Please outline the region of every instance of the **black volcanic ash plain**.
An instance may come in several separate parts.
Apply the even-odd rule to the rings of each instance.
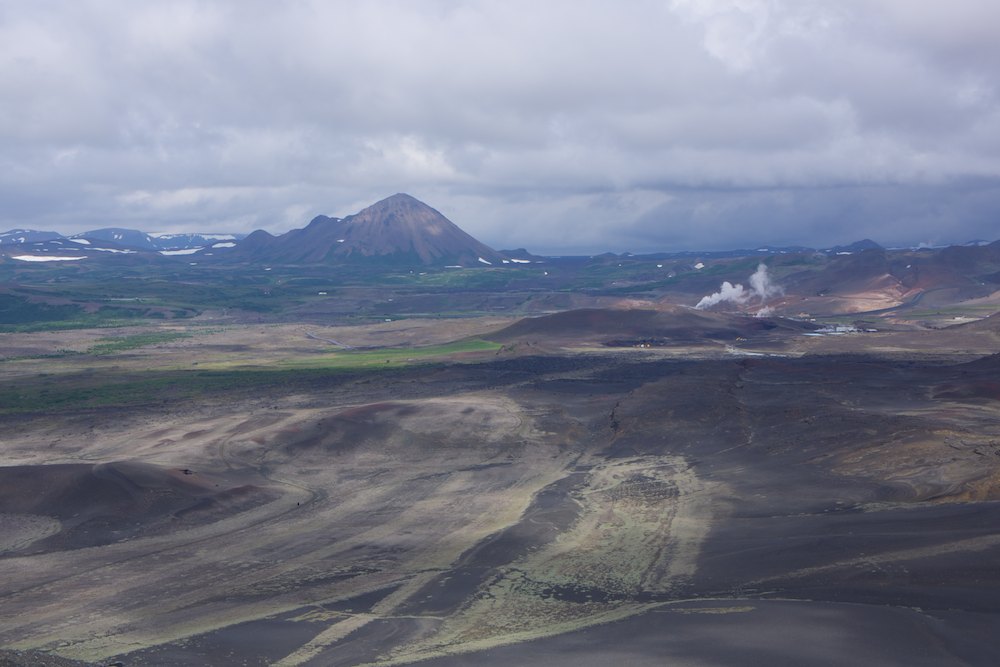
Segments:
[[[8,662],[33,651],[85,664],[424,665],[495,664],[844,664],[985,665],[1000,662],[1000,534],[1000,395],[996,329],[988,325],[941,330],[907,327],[880,333],[808,337],[809,327],[719,314],[689,315],[668,309],[653,314],[598,309],[530,320],[492,318],[379,323],[340,328],[298,324],[158,325],[186,335],[108,353],[24,354],[0,365],[4,395],[0,578],[0,645]],[[341,350],[322,339],[341,341],[363,349]]]

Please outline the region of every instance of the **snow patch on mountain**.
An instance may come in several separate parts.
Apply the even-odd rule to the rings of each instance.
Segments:
[[[12,259],[29,262],[40,262],[63,261],[72,261],[85,259],[85,256],[58,256],[50,255],[46,256],[28,255],[18,255],[16,256],[12,256]]]

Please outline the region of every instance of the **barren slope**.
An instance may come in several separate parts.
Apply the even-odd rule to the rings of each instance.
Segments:
[[[128,412],[92,407],[3,417],[5,459],[19,464],[1,471],[6,484],[0,503],[8,538],[0,555],[0,648],[40,650],[91,662],[119,659],[130,665],[248,664],[248,665],[567,664],[994,664],[1000,658],[1000,396],[993,390],[997,371],[996,357],[943,359],[948,332],[927,332],[937,355],[722,356],[709,346],[708,353],[669,357],[654,351],[504,356],[469,363],[357,372],[326,383],[269,385],[268,392],[226,394],[230,399],[148,404]],[[546,320],[529,334],[552,333],[551,323],[592,326],[591,313]],[[660,316],[636,315],[626,328]],[[607,311],[596,312],[599,339]],[[809,339],[789,330],[788,342]]]

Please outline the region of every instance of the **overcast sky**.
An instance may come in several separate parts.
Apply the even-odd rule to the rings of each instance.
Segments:
[[[110,225],[154,231],[287,231],[320,214],[345,216],[396,192],[412,193],[494,248],[524,247],[542,253],[716,249],[779,244],[833,245],[869,237],[890,246],[1000,238],[1000,3],[995,0],[599,0],[201,2],[0,0],[0,230],[23,227],[71,233]]]

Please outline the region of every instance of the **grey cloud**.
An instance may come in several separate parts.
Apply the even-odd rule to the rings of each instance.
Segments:
[[[887,246],[907,246],[921,243],[938,244],[996,237],[997,212],[1000,201],[1000,179],[991,181],[971,181],[945,186],[910,186],[890,185],[817,188],[708,191],[694,190],[681,193],[673,199],[643,214],[637,222],[628,228],[629,236],[638,247],[660,240],[678,249],[722,249],[797,244],[823,246],[844,244],[867,237]]]
[[[639,1],[623,6],[593,1],[268,2],[52,2],[0,8],[0,224],[76,231],[110,223],[166,229],[245,231],[260,226],[276,232],[304,224],[316,213],[343,215],[394,192],[408,190],[494,246],[524,245],[541,251],[666,250],[676,247],[842,242],[866,235],[884,242],[959,241],[988,233],[1000,175],[999,18],[990,0],[955,0],[944,12],[937,3],[719,0]]]

